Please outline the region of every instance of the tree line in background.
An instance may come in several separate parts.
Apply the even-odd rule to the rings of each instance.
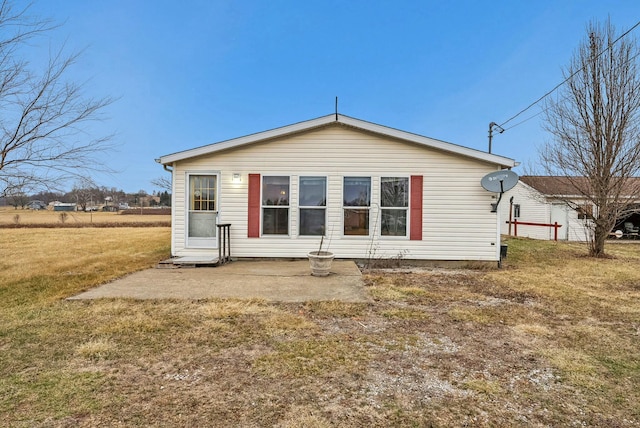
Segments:
[[[19,191],[10,192],[4,197],[0,199],[0,206],[10,206],[23,209],[31,207],[33,202],[41,202],[43,207],[55,202],[76,203],[77,210],[84,211],[110,209],[114,210],[139,207],[171,207],[171,194],[166,190],[160,190],[154,191],[150,194],[143,190],[133,193],[127,193],[120,189],[86,184],[84,185],[75,185],[71,191],[65,192],[46,191],[30,194]]]

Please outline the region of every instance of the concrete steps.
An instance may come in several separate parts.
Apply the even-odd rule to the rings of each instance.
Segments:
[[[218,266],[218,257],[202,257],[194,256],[192,257],[177,257],[161,261],[156,267],[160,269],[192,268],[199,267],[213,267]]]

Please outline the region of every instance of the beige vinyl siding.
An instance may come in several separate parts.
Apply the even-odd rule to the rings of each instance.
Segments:
[[[339,258],[394,257],[400,254],[409,259],[462,260],[497,260],[498,248],[496,224],[496,214],[490,213],[491,194],[480,187],[480,180],[485,174],[497,169],[496,165],[430,149],[414,144],[390,139],[344,126],[335,125],[284,138],[258,143],[183,161],[174,164],[175,193],[173,215],[174,224],[173,253],[180,256],[202,254],[202,250],[184,248],[185,172],[220,172],[219,222],[231,223],[232,257],[305,257],[307,252],[318,249],[319,237],[298,236],[298,176],[326,176],[328,180],[327,209],[327,237],[324,244]],[[379,195],[380,177],[423,175],[423,241],[412,241],[405,237],[379,237]],[[248,177],[250,173],[265,175],[290,175],[291,181],[290,235],[247,238]],[[370,229],[376,237],[342,237],[342,186],[344,176],[359,176],[372,177],[372,200]],[[241,173],[242,183],[232,183],[232,173]]]

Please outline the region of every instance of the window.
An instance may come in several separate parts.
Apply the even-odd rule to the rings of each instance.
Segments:
[[[326,231],[326,177],[300,177],[299,184],[299,235],[324,235]]]
[[[521,216],[520,211],[521,213],[521,209],[520,204],[514,204],[513,207],[513,216],[514,218],[518,218]]]
[[[289,176],[263,176],[262,197],[262,223],[263,228],[262,233],[266,235],[287,235],[289,224]]]
[[[369,235],[369,215],[371,200],[371,177],[345,177],[343,187],[343,205],[344,227],[344,235],[356,235],[365,236]]]
[[[592,219],[594,218],[593,213],[593,205],[590,203],[586,202],[582,205],[577,207],[576,209],[578,213],[578,219],[584,219],[582,220]]]
[[[409,179],[406,177],[382,177],[380,190],[381,212],[381,235],[386,236],[407,236],[407,219],[409,196]]]

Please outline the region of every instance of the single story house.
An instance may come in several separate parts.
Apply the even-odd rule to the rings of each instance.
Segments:
[[[308,252],[317,250],[324,234],[323,250],[332,251],[337,258],[359,259],[386,258],[444,261],[500,261],[500,227],[498,214],[490,210],[497,196],[483,189],[480,182],[487,173],[515,167],[514,160],[350,117],[338,113],[282,127],[163,156],[156,160],[172,173],[172,256],[187,258],[217,257],[219,247],[217,224],[230,224],[231,257],[236,258],[304,258]]]
[[[501,230],[502,235],[514,235],[516,224],[509,224],[509,220],[523,223],[550,224],[556,223],[561,226],[557,230],[557,236],[558,240],[579,241],[585,241],[589,239],[593,216],[597,208],[582,194],[575,189],[576,184],[582,189],[588,189],[588,181],[580,177],[569,180],[565,177],[559,176],[525,176],[520,176],[520,180],[515,187],[504,194],[500,209],[502,221]],[[517,224],[517,236],[548,240],[555,239],[554,227],[528,224]],[[625,223],[634,227],[640,226],[640,213],[630,213],[619,219],[613,231],[619,230],[623,237],[629,237],[625,228]]]
[[[27,204],[26,208],[32,210],[42,210],[46,209],[47,205],[42,201],[38,200],[32,200]]]

